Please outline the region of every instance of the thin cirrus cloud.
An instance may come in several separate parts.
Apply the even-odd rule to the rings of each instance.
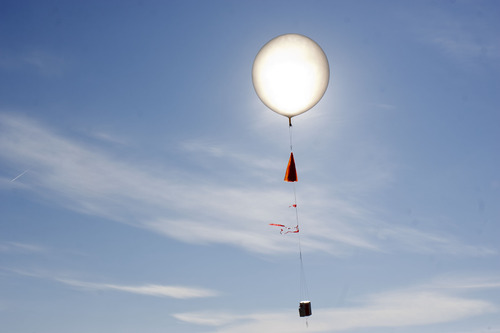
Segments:
[[[21,242],[3,241],[5,242],[0,242],[0,252],[19,253],[42,253],[47,251],[47,249],[43,247],[38,245]]]
[[[205,288],[174,285],[148,284],[136,285],[127,285],[112,283],[104,283],[92,282],[75,279],[60,277],[51,273],[40,271],[30,271],[13,268],[0,267],[4,271],[32,278],[50,280],[82,290],[93,291],[111,291],[158,297],[165,297],[179,299],[186,299],[199,298],[214,297],[220,294],[215,290]]]
[[[476,277],[478,276],[463,276],[459,277],[453,276],[448,276],[444,275],[446,276],[441,276],[435,279],[430,283],[426,285],[427,288],[442,289],[440,290],[446,289],[458,291],[465,291],[465,292],[477,290],[494,289],[500,289],[500,277],[496,276]]]
[[[437,6],[433,11],[426,13],[427,22],[423,22],[414,18],[423,16],[419,15],[413,15],[401,14],[403,18],[413,26],[413,32],[424,42],[434,46],[451,59],[462,65],[475,63],[478,59],[484,59],[489,60],[491,64],[495,64],[497,71],[499,68],[500,52],[494,27],[488,26],[489,19],[484,19],[483,15],[486,16],[494,16],[495,12],[482,7],[480,3],[470,2],[470,10],[482,14],[475,16],[471,14],[469,24],[463,24],[460,19],[456,17],[453,11],[440,9]],[[482,61],[477,63],[485,64]]]
[[[336,332],[349,331],[355,329],[382,327],[401,327],[422,326],[440,323],[451,323],[467,318],[495,313],[500,310],[493,304],[485,300],[455,295],[448,290],[437,289],[439,284],[431,283],[425,285],[373,294],[357,300],[356,305],[334,308],[326,308],[314,310],[314,316],[308,329],[312,332]],[[224,311],[205,311],[203,312],[194,312],[178,313],[173,315],[176,319],[192,324],[215,327],[211,332],[218,333],[246,333],[262,331],[271,331],[276,333],[287,332],[303,332],[303,324],[296,314],[289,311],[278,311],[269,313],[255,313],[243,315]],[[484,288],[498,288],[500,287],[482,283]],[[467,284],[457,281],[457,286]],[[460,287],[457,291],[464,291]]]
[[[457,321],[461,319],[492,313],[498,311],[494,305],[486,301],[442,295],[434,293],[412,293],[408,292],[394,295],[379,295],[379,299],[367,299],[364,304],[357,307],[329,308],[314,310],[314,317],[308,329],[312,332],[338,332],[364,328],[385,327],[400,327],[419,326]],[[257,313],[246,315],[222,313],[181,313],[173,315],[177,319],[194,324],[210,326],[217,326],[213,333],[246,333],[270,330],[275,333],[298,332],[303,332],[303,324],[298,319],[296,313],[285,312],[263,313]]]
[[[0,179],[0,187],[17,187],[25,191],[30,190],[37,195],[65,208],[142,228],[186,242],[198,244],[216,243],[227,244],[253,252],[268,253],[294,252],[296,248],[270,232],[268,224],[280,218],[277,207],[288,207],[291,199],[289,191],[274,188],[267,183],[234,184],[207,180],[206,171],[183,171],[172,168],[167,173],[163,168],[126,162],[94,145],[79,142],[63,136],[29,118],[0,113],[0,157],[11,166],[22,170]],[[412,252],[441,253],[478,256],[492,254],[496,252],[483,247],[464,245],[458,240],[407,227],[398,227],[377,217],[374,213],[347,199],[337,197],[321,185],[301,185],[306,209],[301,209],[301,217],[308,221],[308,231],[302,239],[303,245],[308,251],[321,251],[336,255],[343,255],[355,249],[387,252],[404,250]],[[211,147],[213,162],[222,165],[237,161],[251,160],[247,155],[233,154],[227,149]],[[184,154],[195,154],[204,148],[201,143],[191,143],[184,147]],[[28,167],[29,171],[15,181],[10,181]],[[260,163],[251,168],[265,168]]]
[[[55,280],[64,284],[75,287],[87,290],[102,291],[116,291],[142,295],[161,297],[167,297],[181,299],[201,298],[217,296],[217,292],[213,290],[203,288],[199,288],[180,286],[173,286],[153,284],[139,285],[136,286],[88,282],[68,279],[56,278]]]
[[[35,48],[24,52],[16,53],[9,53],[4,50],[0,56],[0,69],[9,71],[28,70],[46,77],[57,77],[63,75],[68,66],[66,59],[59,55],[53,53],[47,50]]]

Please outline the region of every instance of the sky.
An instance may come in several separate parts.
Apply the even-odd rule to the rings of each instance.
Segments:
[[[0,321],[5,332],[98,333],[108,332],[245,333],[253,332],[468,333],[500,333],[500,43],[500,1],[359,1],[5,1],[0,2]],[[268,223],[294,224],[293,185],[282,181],[290,152],[288,119],[264,107],[252,87],[251,70],[256,53],[271,39],[284,33],[300,33],[313,39],[323,48],[330,65],[330,84],[321,101],[312,110],[293,118],[293,146],[299,181],[295,185],[301,233],[283,235]],[[307,321],[297,315],[300,296],[299,236],[312,314]]]

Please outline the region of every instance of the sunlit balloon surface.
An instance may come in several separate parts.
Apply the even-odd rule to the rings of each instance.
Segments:
[[[326,55],[318,44],[306,36],[295,34],[284,34],[273,39],[263,46],[254,60],[252,75],[255,91],[264,104],[272,110],[280,114],[291,118],[310,109],[319,102],[326,90],[329,80],[329,65]]]

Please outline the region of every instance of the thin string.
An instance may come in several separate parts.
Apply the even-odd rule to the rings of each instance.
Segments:
[[[308,300],[309,296],[305,273],[305,271],[303,261],[303,256],[301,246],[301,242],[300,229],[298,212],[298,208],[296,196],[296,188],[295,184],[293,184],[294,192],[294,204],[296,215],[296,221],[297,227],[299,231],[298,236],[299,255],[300,263],[300,294],[299,301],[304,300]]]
[[[296,221],[297,229],[299,230],[298,237],[299,252],[300,266],[300,290],[299,301],[308,299],[308,290],[306,280],[305,272],[303,262],[303,258],[301,246],[300,227],[299,222],[298,207],[297,203],[296,186],[293,182],[294,199],[294,203],[293,207],[295,208]],[[290,145],[290,149],[293,153],[292,134],[292,128],[291,119],[290,117],[289,127]]]

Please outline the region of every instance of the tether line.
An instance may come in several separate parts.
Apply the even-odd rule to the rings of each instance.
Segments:
[[[296,220],[297,230],[299,230],[298,237],[299,254],[300,264],[300,292],[299,301],[308,299],[308,290],[306,280],[305,272],[303,262],[303,258],[301,246],[300,225],[299,220],[298,207],[297,203],[296,186],[294,182],[293,186],[294,198],[294,203],[293,207],[295,208],[295,214]],[[290,119],[289,126],[290,146],[290,150],[293,154],[293,149],[292,130],[291,117]]]

